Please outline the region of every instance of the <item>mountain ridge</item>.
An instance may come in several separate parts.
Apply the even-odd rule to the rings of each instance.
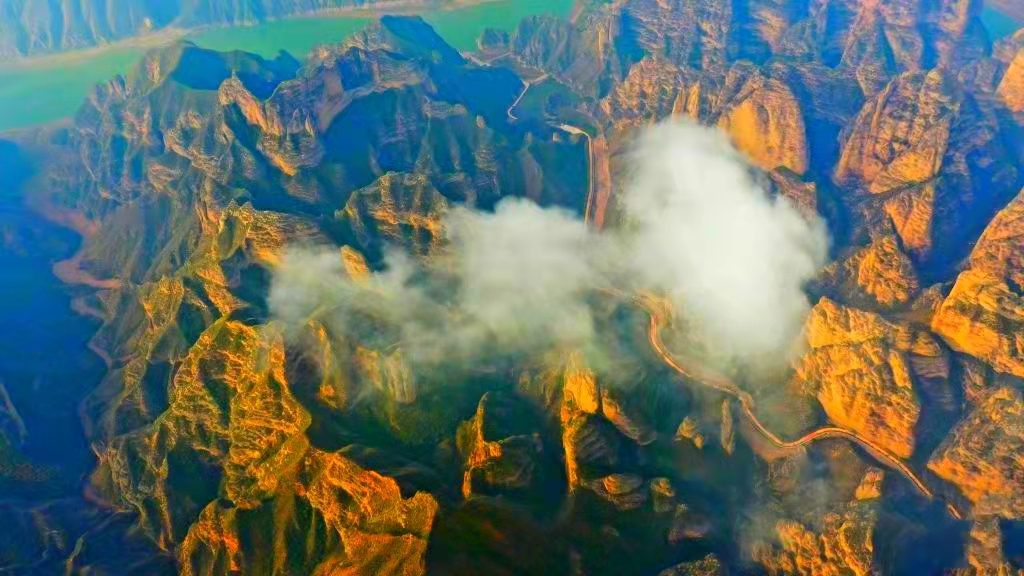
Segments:
[[[186,30],[211,26],[248,25],[289,17],[341,14],[359,11],[399,11],[461,5],[465,0],[174,0],[155,2],[151,0],[104,0],[76,5],[56,0],[15,0],[0,13],[0,61],[51,54],[105,45],[110,43],[178,29]]]
[[[1016,455],[1024,435],[1020,325],[1024,159],[1018,78],[1024,47],[1003,42],[995,52],[979,29],[979,2],[892,3],[677,0],[590,2],[572,23],[548,17],[527,18],[513,33],[486,33],[481,54],[464,58],[419,18],[385,17],[342,44],[319,49],[302,62],[177,45],[151,52],[131,73],[96,88],[71,125],[35,131],[14,144],[37,168],[23,192],[41,195],[86,232],[73,265],[98,286],[71,286],[76,306],[101,322],[89,343],[109,364],[80,401],[81,419],[97,461],[85,485],[89,498],[125,518],[124,536],[170,571],[193,574],[309,572],[474,574],[484,567],[498,573],[713,574],[755,569],[784,574],[1019,570],[1023,467]],[[735,373],[726,393],[658,356],[702,345],[669,325],[667,311],[602,292],[588,296],[597,332],[616,358],[557,346],[533,356],[499,349],[471,366],[425,364],[404,342],[392,308],[430,309],[430,297],[403,303],[380,282],[396,249],[413,262],[442,266],[451,242],[446,215],[469,208],[488,215],[503,199],[525,198],[606,229],[629,225],[621,196],[632,134],[673,117],[716,127],[737,146],[753,182],[833,229],[832,263],[811,281],[805,350],[777,377]],[[323,248],[298,271],[369,303],[334,322],[331,300],[293,327],[271,313],[272,277],[291,264],[295,246]],[[108,573],[117,556],[82,554],[26,529],[24,555]],[[33,512],[85,550],[101,550],[112,532],[92,533],[45,505]],[[867,453],[843,441],[773,446],[753,426],[790,439],[823,429],[864,440]],[[0,509],[26,527],[30,511]],[[444,277],[426,289],[447,294]]]

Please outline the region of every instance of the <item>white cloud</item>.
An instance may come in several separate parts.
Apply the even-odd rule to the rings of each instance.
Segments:
[[[783,198],[771,198],[752,178],[743,160],[721,132],[676,120],[641,132],[630,156],[630,173],[621,197],[629,226],[600,233],[588,229],[578,217],[562,209],[542,208],[525,199],[506,199],[490,214],[459,206],[446,215],[447,242],[444,256],[420,265],[395,252],[386,256],[387,269],[363,285],[345,278],[337,250],[301,249],[290,251],[274,275],[269,301],[273,316],[287,324],[303,323],[313,313],[325,318],[334,330],[361,338],[379,335],[380,329],[365,326],[368,317],[387,325],[412,363],[471,363],[490,353],[540,352],[553,345],[586,346],[593,343],[595,324],[588,296],[594,289],[614,288],[654,290],[669,296],[711,347],[727,360],[754,363],[768,359],[785,360],[810,308],[802,287],[826,261],[827,238],[822,221],[809,222]]]

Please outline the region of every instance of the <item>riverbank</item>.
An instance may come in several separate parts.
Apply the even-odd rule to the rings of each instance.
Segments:
[[[393,0],[379,2],[376,7],[359,6],[322,9],[260,20],[250,20],[193,26],[172,26],[137,35],[106,42],[93,46],[64,51],[0,59],[0,71],[67,65],[92,59],[109,52],[159,47],[183,38],[223,29],[256,27],[290,20],[347,18],[358,19],[370,19],[388,14],[395,15],[424,13],[435,11],[458,10],[501,0],[451,0],[444,2],[437,0],[430,1],[416,0]]]
[[[474,50],[477,37],[488,27],[512,31],[522,18],[535,14],[548,13],[569,17],[575,0],[466,0],[427,10],[410,7],[400,10],[393,5],[387,10],[353,9],[331,15],[306,16],[276,20],[253,26],[220,27],[190,30],[176,29],[92,49],[22,60],[0,66],[0,132],[47,124],[73,115],[95,85],[119,74],[125,74],[149,50],[185,38],[200,46],[221,51],[241,50],[271,57],[283,50],[301,58],[317,45],[341,42],[380,15],[400,13],[421,15],[453,46],[461,51]]]

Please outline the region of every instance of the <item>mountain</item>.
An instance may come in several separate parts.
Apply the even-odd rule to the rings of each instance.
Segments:
[[[155,0],[101,0],[82,2],[65,2],[57,0],[11,0],[0,7],[0,59],[37,55],[98,46],[115,41],[177,28],[182,29],[214,25],[249,24],[290,16],[320,14],[347,10],[421,7],[438,3],[427,0]]]
[[[621,574],[1013,573],[1022,569],[1024,354],[1021,344],[1024,121],[1016,104],[1021,47],[1013,39],[993,48],[978,19],[979,2],[623,0],[582,2],[573,21],[528,17],[512,33],[486,32],[478,54],[462,56],[419,18],[385,17],[341,45],[318,49],[304,61],[208,51],[185,42],[152,52],[129,74],[97,87],[71,124],[8,135],[0,145],[3,198],[21,212],[5,230],[5,254],[16,248],[54,266],[74,310],[89,319],[63,345],[94,363],[75,380],[55,370],[45,342],[11,338],[31,364],[20,375],[0,364],[0,481],[17,487],[16,497],[0,502],[0,565],[24,571],[215,574],[542,573]],[[411,308],[419,320],[451,311],[453,216],[468,206],[487,215],[508,198],[525,198],[610,230],[632,226],[621,200],[636,130],[669,117],[685,117],[727,133],[746,160],[751,178],[804,213],[824,218],[831,233],[831,261],[806,288],[811,300],[799,352],[781,375],[716,374],[659,352],[683,348],[686,334],[659,335],[664,318],[656,303],[600,292],[586,295],[603,353],[538,342],[527,351],[498,343],[465,364],[458,322],[430,335],[425,349],[408,346],[393,318]],[[287,269],[337,296],[293,326],[271,308],[297,302],[271,291]],[[75,405],[84,430],[54,429],[67,446],[61,457],[43,461],[39,444]],[[82,240],[44,244],[54,223],[75,230]],[[440,277],[402,276],[404,263],[437,266]],[[294,264],[295,247],[320,246],[320,257]],[[48,410],[39,390],[60,384],[62,393]],[[42,321],[66,307],[50,303],[31,312]],[[534,239],[523,236],[508,251],[524,254]],[[14,322],[20,300],[0,306]],[[542,292],[559,288],[532,277]]]

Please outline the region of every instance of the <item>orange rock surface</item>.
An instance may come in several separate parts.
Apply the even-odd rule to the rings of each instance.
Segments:
[[[884,204],[884,212],[889,218],[897,234],[905,247],[915,253],[925,253],[932,248],[935,225],[937,184],[934,180],[903,190],[888,198]]]
[[[974,356],[987,362],[1000,371],[1024,377],[1024,298],[1010,289],[1002,279],[981,270],[969,270],[960,274],[952,290],[932,320],[932,329],[938,334],[954,349]]]
[[[873,535],[876,518],[873,506],[868,503],[855,503],[846,506],[844,510],[825,514],[820,531],[815,531],[798,522],[790,520],[781,520],[776,523],[775,530],[778,541],[777,546],[764,546],[755,550],[754,557],[771,575],[837,576],[848,575],[866,576],[875,573]]]
[[[823,298],[812,310],[805,329],[810,349],[798,363],[796,378],[807,389],[814,392],[828,417],[839,426],[852,430],[874,441],[900,457],[909,457],[915,448],[914,429],[920,414],[920,406],[914,388],[908,353],[912,345],[910,330],[887,321],[879,315],[842,306]]]
[[[431,184],[427,178],[412,174],[386,174],[378,179],[374,184],[353,193],[344,210],[345,217],[349,219],[356,235],[366,244],[385,240],[398,245],[403,245],[415,253],[425,255],[436,248],[441,239],[441,215],[447,210],[448,202]]]
[[[868,294],[875,298],[880,304],[891,305],[907,303],[916,293],[920,287],[911,261],[899,248],[895,240],[888,236],[872,243],[867,249],[856,254],[848,264],[856,268],[856,283]]]
[[[1012,60],[998,88],[998,94],[1003,100],[1006,106],[1013,112],[1019,114],[1024,113],[1024,48],[1022,48]]]
[[[625,436],[642,445],[648,445],[656,439],[657,434],[644,419],[642,415],[629,409],[618,400],[620,393],[615,390],[606,387],[601,389],[601,407],[603,416],[610,422]]]
[[[178,555],[184,575],[197,576],[241,572],[277,573],[297,569],[309,574],[344,574],[368,576],[381,573],[411,575],[424,574],[427,539],[439,507],[431,496],[421,492],[404,499],[395,480],[365,470],[341,455],[312,450],[298,465],[292,485],[278,493],[273,500],[254,512],[248,513],[223,501],[215,501],[205,508],[182,542]],[[264,544],[257,548],[241,544],[256,534]],[[288,546],[294,539],[305,540],[305,548]]]
[[[368,264],[364,256],[357,250],[349,246],[344,246],[340,249],[344,269],[347,275],[352,279],[358,282],[363,282],[370,276],[370,270]]]
[[[972,355],[990,364],[999,371],[1024,377],[1024,296],[1021,292],[1024,280],[1024,195],[1020,195],[993,219],[980,238],[971,254],[967,270],[960,274],[951,291],[932,320],[932,329],[956,350]]]
[[[951,126],[958,105],[950,95],[952,89],[942,72],[935,71],[924,74],[908,73],[896,78],[861,111],[845,139],[841,157],[836,168],[837,181],[850,184],[858,183],[872,193],[882,193],[908,184],[925,182],[938,174],[949,142]]]
[[[698,561],[684,562],[660,572],[658,576],[717,576],[724,573],[723,568],[718,558],[711,554]]]
[[[975,520],[971,527],[967,543],[966,557],[969,568],[962,568],[951,571],[957,576],[971,576],[985,574],[991,574],[1001,576],[1020,576],[1024,573],[1024,569],[1015,569],[1006,559],[1003,552],[1003,539],[998,519],[993,516]]]
[[[907,304],[921,290],[918,277],[910,258],[901,250],[896,239],[891,236],[886,236],[874,240],[870,245],[856,251],[848,257],[831,265],[822,274],[825,283],[841,294],[844,300],[853,303],[862,302],[890,307]]]
[[[767,171],[779,168],[785,168],[802,175],[808,169],[809,155],[802,109],[801,105],[788,86],[777,80],[767,78],[760,74],[753,74],[725,106],[719,121],[719,126],[730,134],[738,149],[746,154],[754,164]]]
[[[856,500],[875,500],[881,497],[882,491],[882,484],[884,480],[885,474],[883,470],[875,468],[871,468],[865,475],[861,482],[857,487],[855,493]]]
[[[711,84],[711,80],[675,64],[660,56],[651,56],[643,59],[632,66],[627,75],[601,103],[602,111],[616,119],[618,128],[634,127],[675,115],[686,116],[698,120],[707,117],[717,106],[717,87]]]
[[[1019,289],[1024,287],[1024,190],[1019,195],[997,214],[989,223],[984,232],[977,242],[970,256],[969,265],[972,269],[983,270],[1004,279],[1011,285]]]
[[[994,391],[967,416],[958,425],[936,450],[928,462],[928,468],[938,476],[954,485],[972,505],[972,513],[977,516],[994,515],[1009,519],[1024,519],[1024,454],[1024,398],[1019,390],[1007,386]]]
[[[457,435],[458,448],[463,460],[463,476],[462,493],[464,498],[469,498],[476,493],[488,493],[495,490],[523,490],[529,488],[535,481],[542,445],[539,434],[515,434],[503,437],[493,437],[493,429],[515,423],[505,421],[511,418],[507,400],[487,392],[481,399],[474,417],[460,425]]]
[[[437,507],[432,497],[422,493],[405,500],[394,481],[375,472],[365,471],[340,454],[325,453],[311,447],[305,431],[312,419],[291,393],[286,374],[283,341],[272,329],[261,330],[236,322],[220,319],[202,333],[182,361],[170,388],[168,409],[154,426],[117,439],[100,454],[100,465],[92,480],[96,491],[119,505],[139,512],[141,527],[167,548],[180,541],[179,558],[186,574],[218,574],[233,567],[242,571],[260,570],[264,563],[307,565],[309,572],[371,574],[375,567],[386,566],[398,573],[421,574],[428,533]],[[170,505],[169,495],[181,489],[179,463],[172,455],[186,449],[209,457],[220,470],[219,500],[192,503],[186,507]],[[295,537],[296,515],[311,506],[317,522],[330,534],[305,556],[283,544]],[[238,547],[244,536],[255,529],[268,536],[269,550],[252,550]],[[189,480],[201,484],[219,476],[201,476]],[[276,510],[271,523],[260,519],[270,509]],[[200,515],[194,523],[189,517],[190,508]],[[188,488],[195,496],[204,492],[194,486]]]
[[[563,391],[563,413],[568,413],[576,410],[590,414],[596,414],[600,408],[601,397],[595,374],[588,368],[579,352],[570,353],[565,369]]]

